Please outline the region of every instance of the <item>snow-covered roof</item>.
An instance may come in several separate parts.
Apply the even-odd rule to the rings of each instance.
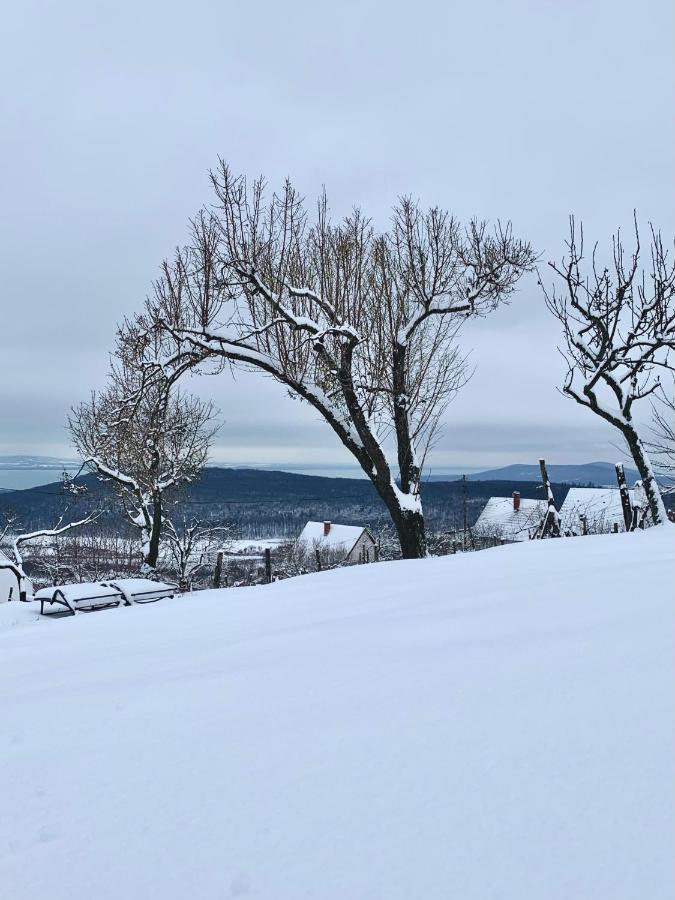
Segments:
[[[569,491],[560,510],[562,532],[569,531],[579,532],[581,514],[586,516],[590,527],[594,530],[609,531],[616,522],[621,529],[625,528],[619,488],[576,488],[572,487]],[[643,493],[633,490],[629,490],[629,494],[632,505],[641,505],[644,501]]]
[[[348,554],[366,529],[362,526],[355,526],[331,523],[328,535],[324,535],[324,522],[309,521],[305,526],[299,537],[299,541],[311,546],[319,545],[324,548],[336,550],[343,550]]]
[[[492,497],[488,501],[477,521],[475,527],[475,532],[482,532],[489,535],[498,535],[507,541],[523,541],[528,540],[540,523],[547,509],[547,503],[542,500],[526,499],[520,498],[520,508],[515,511],[513,497]]]

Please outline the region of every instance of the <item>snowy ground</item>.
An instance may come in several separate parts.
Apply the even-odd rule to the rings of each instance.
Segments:
[[[289,540],[288,538],[266,538],[262,539],[250,538],[235,539],[227,543],[227,550],[232,553],[242,553],[248,551],[256,551],[262,554],[267,547],[272,550],[276,549],[279,545]]]
[[[283,900],[672,900],[675,889],[672,855],[675,747],[673,737],[675,528],[642,533],[538,542],[427,561],[380,564],[318,574],[263,587],[223,591],[36,624],[31,608],[13,612],[16,626],[0,633],[0,881],[2,896],[16,900],[93,900],[261,898]]]

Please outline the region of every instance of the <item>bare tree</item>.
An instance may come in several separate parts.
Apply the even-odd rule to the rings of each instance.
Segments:
[[[522,274],[533,266],[534,256],[530,245],[513,237],[510,225],[490,230],[485,222],[471,221],[466,228],[439,207],[424,211],[409,199],[402,199],[394,209],[390,230],[381,233],[357,210],[336,225],[330,220],[325,196],[320,197],[315,217],[309,217],[302,198],[288,181],[280,194],[267,197],[262,179],[250,185],[223,164],[211,175],[217,203],[193,222],[192,242],[165,265],[148,307],[147,332],[154,335],[158,325],[170,334],[175,346],[163,363],[172,370],[209,361],[236,364],[266,372],[321,414],[372,481],[392,517],[404,558],[426,555],[425,527],[420,494],[422,464],[446,405],[466,379],[465,361],[455,341],[465,319],[486,315],[510,296]],[[391,466],[386,449],[394,444],[397,466]]]
[[[672,352],[675,347],[675,267],[663,245],[660,234],[651,229],[651,266],[648,274],[640,266],[640,237],[635,220],[635,246],[630,256],[626,257],[619,232],[613,237],[612,267],[599,267],[596,244],[593,249],[589,269],[585,271],[583,227],[577,228],[572,217],[566,254],[561,263],[549,264],[565,285],[561,292],[543,290],[548,308],[561,321],[565,342],[563,353],[568,366],[562,392],[620,430],[642,479],[653,522],[659,524],[667,521],[664,505],[645,444],[634,418],[634,405],[653,394],[660,386],[659,373],[672,367]]]
[[[655,461],[655,465],[659,473],[664,476],[669,484],[668,492],[672,492],[675,488],[675,376],[671,380],[662,386],[652,406],[652,417],[651,438],[648,443],[649,449]]]
[[[99,528],[93,530],[87,529],[47,541],[41,541],[31,548],[30,562],[32,583],[41,583],[46,586],[75,582],[96,582],[108,579],[130,576],[137,572],[140,564],[137,540],[130,537],[104,532]]]
[[[171,558],[172,569],[177,573],[180,590],[187,590],[194,577],[204,570],[207,566],[211,566],[214,554],[217,550],[226,548],[234,536],[233,526],[223,525],[210,525],[195,519],[189,521],[184,517],[177,527],[172,519],[167,518],[165,532]]]
[[[6,560],[0,559],[0,569],[8,569],[13,573],[17,580],[19,596],[21,600],[26,600],[26,585],[28,581],[24,567],[24,549],[26,545],[37,543],[46,539],[52,539],[72,530],[85,526],[93,522],[98,517],[98,513],[94,512],[77,521],[64,522],[65,514],[61,516],[55,525],[51,528],[38,529],[31,532],[11,534],[11,530],[15,525],[15,521],[11,519],[6,522],[0,535],[0,543],[10,535],[11,555],[8,555]]]
[[[149,378],[141,360],[132,357],[121,358],[113,368],[107,389],[71,410],[69,426],[74,445],[88,467],[116,487],[128,520],[140,531],[144,570],[154,570],[157,566],[167,501],[178,487],[195,479],[206,461],[211,440],[216,430],[212,425],[214,413],[213,406],[190,395],[182,394],[176,386],[176,375],[168,377],[156,372]]]
[[[310,542],[295,540],[290,540],[279,545],[274,552],[273,559],[273,578],[283,579],[309,573],[341,567],[347,565],[344,551],[334,547],[322,547],[320,542]]]

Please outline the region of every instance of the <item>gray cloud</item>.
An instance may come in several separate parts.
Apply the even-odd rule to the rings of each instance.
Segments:
[[[266,174],[273,184],[289,174],[310,198],[325,184],[337,215],[358,204],[383,225],[395,196],[406,191],[468,217],[512,218],[517,231],[531,238],[546,257],[560,253],[570,210],[584,218],[588,233],[605,239],[634,209],[673,234],[672,4],[659,0],[639,10],[630,2],[489,1],[483,4],[375,2],[345,3],[327,8],[310,2],[285,4],[159,3],[26,2],[6,9],[3,22],[0,168],[2,292],[0,302],[0,452],[63,452],[67,443],[63,426],[68,407],[102,382],[116,322],[141,304],[161,260],[185,236],[187,219],[209,196],[206,171],[221,153],[240,171]],[[441,463],[493,464],[545,454],[562,462],[613,456],[612,433],[554,392],[562,370],[555,352],[556,333],[531,279],[508,308],[466,330],[477,375],[451,408],[433,459]],[[284,398],[282,388],[248,375],[234,383],[224,377],[199,380],[199,391],[215,396],[226,418],[215,456],[225,461],[343,460],[345,455],[311,412]]]

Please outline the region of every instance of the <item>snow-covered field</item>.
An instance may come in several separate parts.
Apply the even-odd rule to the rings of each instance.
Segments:
[[[227,543],[227,549],[231,552],[257,551],[262,552],[266,549],[274,550],[281,544],[287,541],[289,538],[278,538],[251,538],[235,539]]]
[[[530,543],[428,561],[389,563],[332,571],[261,587],[218,592],[38,623],[29,605],[4,604],[0,649],[0,894],[12,900],[95,900],[259,898],[285,900],[672,900],[675,889],[673,850],[675,787],[673,601],[675,597],[675,529],[666,527],[648,532]]]

